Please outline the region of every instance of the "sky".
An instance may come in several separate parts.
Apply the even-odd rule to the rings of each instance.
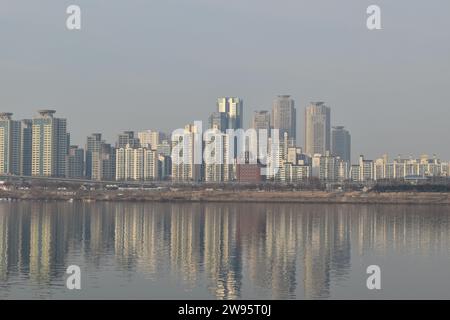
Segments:
[[[441,158],[450,160],[449,137],[450,99],[450,1],[446,0],[341,0],[94,0],[0,0],[0,111],[14,112],[14,119],[32,118],[40,108],[57,109],[57,116],[67,118],[73,144],[84,146],[87,135],[100,131],[111,144],[121,131],[153,129],[169,132],[195,120],[205,120],[215,110],[217,96],[238,96],[244,100],[244,122],[248,127],[253,110],[270,110],[275,96],[289,93],[296,102],[298,142],[301,147],[304,143],[304,108],[312,101],[325,101],[332,111],[332,125],[345,125],[352,135],[352,157],[363,154],[368,158],[376,158],[387,152],[391,157],[437,153]],[[69,31],[66,27],[66,8],[73,3],[81,8],[81,31]],[[382,30],[369,31],[366,26],[367,7],[373,4],[380,6]]]

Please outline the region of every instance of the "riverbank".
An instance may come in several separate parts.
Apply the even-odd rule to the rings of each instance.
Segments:
[[[372,192],[336,192],[314,191],[255,191],[251,190],[241,191],[227,191],[219,190],[207,191],[203,190],[199,191],[169,190],[162,191],[146,190],[106,191],[79,191],[73,192],[69,191],[23,190],[0,191],[0,199],[19,201],[25,200],[38,201],[83,201],[87,202],[102,201],[151,202],[233,202],[308,203],[363,204],[437,204],[450,205],[450,193],[424,192],[386,192],[382,193]]]

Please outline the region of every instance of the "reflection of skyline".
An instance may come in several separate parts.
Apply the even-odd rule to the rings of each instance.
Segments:
[[[296,298],[301,295],[307,298],[330,298],[332,284],[347,279],[350,272],[352,254],[362,256],[375,253],[382,255],[393,253],[426,255],[437,253],[448,253],[450,241],[450,220],[444,207],[392,206],[346,206],[271,204],[186,204],[102,203],[89,204],[77,203],[1,203],[0,208],[0,285],[6,287],[16,277],[27,278],[30,284],[37,284],[44,288],[65,278],[65,269],[73,256],[82,256],[85,263],[101,271],[111,256],[117,268],[132,274],[138,272],[153,280],[167,274],[181,282],[188,291],[204,283],[211,297],[221,299],[241,299],[243,291],[250,289],[265,291],[270,297],[278,299]]]

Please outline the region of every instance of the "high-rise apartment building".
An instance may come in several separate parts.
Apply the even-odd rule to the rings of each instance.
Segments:
[[[279,130],[279,137],[282,138],[286,135],[284,134],[287,133],[289,140],[294,142],[291,144],[295,144],[296,138],[296,112],[294,100],[288,95],[279,95],[273,102],[271,122],[271,128]]]
[[[230,145],[229,140],[229,136],[221,132],[216,128],[212,133],[211,131],[204,146],[205,147],[204,152],[205,161],[204,166],[204,180],[209,183],[217,183],[231,180],[233,162],[230,163],[230,158],[229,149]]]
[[[202,165],[203,139],[201,129],[197,124],[190,124],[185,126],[183,132],[176,133],[172,134],[172,181],[177,182],[202,181]]]
[[[216,111],[218,112],[214,112],[209,116],[208,121],[208,125],[209,129],[217,129],[223,132],[224,132],[229,128],[229,124],[228,117],[227,113]]]
[[[297,147],[288,147],[287,152],[286,160],[282,164],[279,170],[279,174],[275,176],[276,180],[291,183],[297,183],[306,180],[310,177],[311,173],[311,159],[306,155],[302,153],[302,149]]]
[[[35,176],[60,177],[64,177],[66,173],[66,163],[68,150],[67,119],[57,118],[54,117],[55,110],[41,110],[37,112],[40,114],[32,120],[32,175]]]
[[[210,119],[210,123],[220,124],[221,128],[216,128],[224,132],[228,129],[238,129],[243,128],[243,100],[237,97],[222,97],[217,99],[217,112],[219,115],[216,114],[213,118],[215,119],[213,123]],[[224,129],[222,126],[225,124]]]
[[[332,132],[332,154],[341,158],[341,159],[351,165],[351,136],[348,130],[346,130],[344,126],[334,126]]]
[[[26,176],[32,176],[32,120],[26,119],[21,121],[21,175]]]
[[[375,164],[373,160],[369,160],[365,159],[363,155],[360,155],[359,159],[358,164],[354,165],[351,165],[349,175],[351,180],[355,181],[364,182],[373,180],[376,178],[375,173]]]
[[[170,157],[171,155],[171,145],[169,141],[167,140],[162,140],[161,143],[158,144],[156,149],[158,154],[161,155]]]
[[[159,158],[159,179],[161,180],[165,180],[170,177],[172,168],[171,149],[171,145],[169,141],[167,140],[162,140],[158,145],[156,149],[157,154]]]
[[[411,179],[431,177],[449,177],[449,163],[440,161],[435,155],[431,158],[427,155],[423,154],[418,158],[414,158],[411,156],[403,159],[400,155],[391,161],[388,160],[387,153],[380,158],[375,160],[373,166],[374,170],[373,177],[376,180],[391,179]]]
[[[331,121],[331,112],[330,108],[326,106],[324,102],[312,102],[305,110],[305,153],[311,156],[315,154],[325,155],[327,151],[331,151],[330,137]]]
[[[0,174],[8,174],[21,175],[21,125],[20,121],[12,120],[12,113],[0,113]]]
[[[171,174],[172,165],[171,158],[170,156],[166,156],[157,152],[159,161],[158,166],[158,175],[160,180],[165,180],[169,178]]]
[[[85,174],[87,179],[92,179],[92,173],[94,164],[93,163],[93,155],[95,152],[99,152],[101,150],[101,146],[104,142],[102,141],[102,137],[101,133],[95,133],[87,137],[85,156],[86,157],[85,164]],[[94,165],[98,165],[97,163]]]
[[[115,164],[116,166],[115,155],[116,155],[115,148],[108,144],[102,139],[102,135],[99,133],[95,133],[88,137],[87,136],[86,151],[86,160],[85,164],[86,170],[86,178],[92,180],[99,181],[103,180],[110,181],[115,179]]]
[[[68,178],[79,179],[83,178],[85,170],[84,169],[84,157],[85,157],[83,149],[78,147],[79,146],[70,146],[67,164],[67,175],[66,175]]]
[[[93,175],[93,180],[111,181],[115,180],[116,166],[116,148],[110,144],[104,143],[100,151],[99,158],[98,156],[99,162],[98,171],[94,170]]]
[[[116,148],[124,148],[128,145],[131,147],[136,148],[140,146],[139,138],[135,137],[135,133],[132,131],[124,131],[124,132],[118,135],[118,139],[116,144]]]
[[[158,131],[146,130],[147,131],[138,132],[138,136],[139,142],[141,147],[152,148],[150,149],[156,150],[158,145],[159,145],[163,137],[162,133]]]
[[[152,150],[147,148],[133,148],[128,145],[128,147],[116,149],[116,180],[121,181],[145,181],[158,180],[159,176],[159,169],[158,165],[159,159],[156,150]]]
[[[263,129],[267,130],[269,136],[270,134],[270,125],[271,127],[270,120],[270,115],[269,111],[262,110],[264,111],[254,111],[252,121],[252,128],[258,131],[258,130]]]

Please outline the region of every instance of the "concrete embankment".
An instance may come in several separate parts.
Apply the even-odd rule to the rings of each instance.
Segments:
[[[0,191],[0,199],[42,201],[68,201],[72,200],[77,201],[120,201],[149,202],[244,202],[297,203],[351,203],[374,204],[437,204],[450,205],[450,193],[416,192],[383,193],[367,192],[334,192],[312,191],[268,191],[264,192],[258,191],[185,191],[181,190],[171,191],[136,190],[118,191],[72,191],[23,190],[19,191]]]

